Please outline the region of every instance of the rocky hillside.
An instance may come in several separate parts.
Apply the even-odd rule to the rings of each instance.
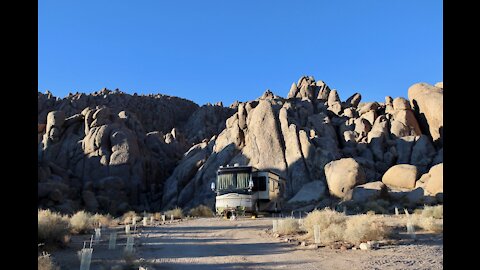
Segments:
[[[188,208],[201,204],[214,205],[214,196],[209,185],[215,178],[218,166],[238,163],[276,171],[287,179],[288,208],[327,205],[341,201],[363,203],[380,198],[400,204],[410,205],[441,202],[443,198],[443,85],[414,84],[408,90],[408,99],[387,97],[384,102],[361,103],[361,94],[357,93],[342,102],[336,89],[331,90],[326,83],[304,76],[292,85],[286,99],[278,96],[268,90],[256,100],[236,103],[228,108],[220,104],[199,107],[188,100],[159,95],[153,96],[133,96],[116,91],[103,90],[92,95],[78,94],[58,100],[50,95],[39,94],[39,205],[69,212],[84,207],[91,211],[100,210],[119,213],[128,209],[149,210],[167,209],[177,206]]]

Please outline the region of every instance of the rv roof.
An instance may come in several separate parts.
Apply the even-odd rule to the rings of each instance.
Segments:
[[[253,173],[255,171],[264,172],[268,172],[276,175],[282,178],[278,173],[268,169],[262,170],[260,170],[252,166],[244,165],[240,165],[242,166],[230,166],[228,167],[224,166],[219,168],[217,172],[221,172],[234,171],[245,169],[251,169]]]

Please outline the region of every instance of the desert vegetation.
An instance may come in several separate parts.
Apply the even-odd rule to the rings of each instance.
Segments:
[[[443,232],[443,205],[438,205],[436,206],[424,206],[424,208],[420,210],[415,211],[414,214],[409,217],[414,225],[415,226],[424,230],[429,231],[436,233],[440,233]]]
[[[44,252],[44,253],[38,256],[38,270],[60,270],[60,267],[57,266],[53,260],[50,254]]]
[[[68,236],[70,232],[70,224],[68,216],[66,216],[53,212],[50,210],[42,210],[38,209],[38,242],[48,245],[57,245],[64,246],[68,241]]]
[[[200,205],[196,207],[191,209],[190,209],[189,213],[191,216],[198,217],[213,217],[214,215],[214,214],[210,207],[204,205]]]
[[[287,235],[297,233],[302,231],[299,224],[297,219],[293,219],[288,218],[284,219],[279,220],[277,229],[277,233],[281,235]]]
[[[177,207],[171,210],[166,211],[165,214],[167,218],[170,218],[171,215],[173,215],[174,219],[180,219],[184,217],[183,210],[181,208]]]
[[[314,235],[314,226],[318,225],[321,232],[321,242],[327,244],[339,241],[343,241],[353,244],[374,240],[382,240],[389,236],[391,229],[375,215],[368,214],[364,214],[352,216],[347,216],[344,214],[327,208],[322,210],[316,210],[308,214],[303,223],[303,225],[307,233],[305,237],[312,239]]]

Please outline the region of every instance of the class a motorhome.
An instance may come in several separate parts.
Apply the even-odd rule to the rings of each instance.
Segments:
[[[280,175],[270,170],[259,170],[251,166],[242,166],[236,164],[233,166],[221,166],[217,171],[216,181],[211,184],[211,188],[216,194],[216,201],[215,206],[217,214],[226,216],[228,218],[232,215],[242,215],[246,213],[251,213],[256,216],[260,212],[274,212],[281,210],[285,192],[285,179],[281,178]]]

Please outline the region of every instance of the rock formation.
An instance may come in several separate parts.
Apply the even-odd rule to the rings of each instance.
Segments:
[[[275,171],[287,180],[286,205],[312,204],[323,205],[333,201],[350,201],[362,203],[380,198],[397,203],[406,202],[410,204],[434,203],[443,201],[443,150],[442,146],[443,112],[443,88],[422,83],[413,85],[408,91],[409,99],[386,96],[385,103],[373,102],[361,103],[361,93],[356,93],[343,102],[337,91],[310,76],[304,76],[291,85],[287,98],[283,98],[268,90],[255,100],[235,103],[226,108],[221,104],[199,106],[187,100],[160,95],[138,96],[104,89],[91,95],[74,94],[59,100],[48,93],[38,95],[38,114],[39,161],[38,194],[39,204],[67,212],[82,208],[90,210],[120,213],[129,209],[152,211],[176,207],[190,208],[200,204],[213,206],[215,198],[209,184],[214,181],[218,167],[237,163]]]

